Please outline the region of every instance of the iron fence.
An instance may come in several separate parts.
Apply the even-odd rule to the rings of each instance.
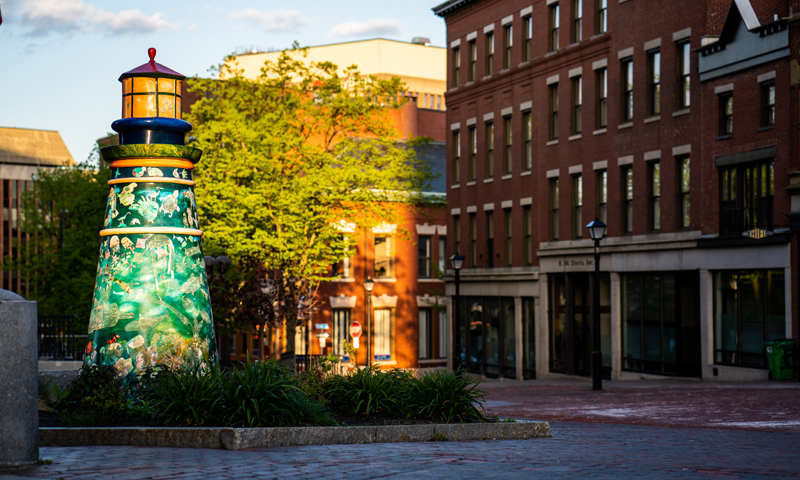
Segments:
[[[70,360],[79,361],[83,359],[84,353],[83,345],[85,344],[86,335],[79,335],[75,333],[77,319],[77,315],[38,315],[38,355],[40,360]]]

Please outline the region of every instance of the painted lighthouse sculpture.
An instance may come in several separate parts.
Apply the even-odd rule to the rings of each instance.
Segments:
[[[192,171],[202,154],[201,150],[185,145],[185,136],[193,127],[181,118],[181,85],[186,77],[156,62],[154,48],[149,48],[149,62],[121,75],[122,91],[122,118],[112,123],[112,127],[119,135],[119,144],[100,149],[103,159],[108,162],[112,173],[109,187],[94,295],[86,348],[86,364],[114,364],[120,378],[135,375],[148,367],[158,365],[173,368],[213,365],[218,361],[207,277],[203,257]]]

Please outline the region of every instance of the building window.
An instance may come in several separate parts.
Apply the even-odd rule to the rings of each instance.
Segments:
[[[503,162],[503,174],[509,174],[512,172],[513,157],[512,144],[512,120],[511,116],[503,117],[503,135],[504,139]]]
[[[493,122],[487,122],[485,125],[485,165],[485,178],[488,179],[493,178],[494,143],[494,133]]]
[[[346,357],[346,353],[342,347],[342,340],[351,340],[349,333],[350,324],[352,323],[351,318],[351,309],[332,309],[332,316],[331,349],[334,355]]]
[[[418,357],[420,360],[427,359],[431,359],[433,355],[433,339],[434,335],[431,309],[427,308],[420,308],[418,312],[418,341],[419,339],[418,346],[419,346]]]
[[[721,181],[721,235],[726,236],[734,236],[753,229],[773,230],[774,178],[773,160],[768,161],[758,162],[721,169],[720,173]]]
[[[558,178],[551,178],[549,184],[549,197],[550,219],[549,223],[550,231],[550,241],[558,241],[559,237],[559,183]]]
[[[503,64],[503,68],[506,69],[511,67],[512,57],[513,35],[512,24],[507,24],[509,25],[504,26],[504,49]]]
[[[532,44],[533,24],[531,16],[525,16],[523,19],[523,61],[527,61],[531,60],[532,56]]]
[[[504,260],[505,266],[509,267],[512,266],[512,248],[513,244],[512,213],[511,209],[503,209],[504,219]]]
[[[676,45],[677,54],[676,57],[677,64],[676,69],[678,75],[676,96],[678,109],[688,108],[690,105],[690,43],[687,41]]]
[[[487,76],[493,74],[494,42],[494,36],[493,32],[490,32],[485,35],[486,54],[485,52],[485,75]]]
[[[373,311],[374,347],[374,362],[385,362],[393,360],[393,343],[394,337],[393,333],[392,310],[388,309],[377,309]]]
[[[476,77],[477,53],[477,49],[476,40],[470,41],[468,46],[469,52],[469,62],[468,77],[468,81],[475,81]]]
[[[477,142],[477,134],[475,126],[470,126],[468,130],[468,181],[474,181],[476,178],[476,164]]]
[[[459,185],[460,177],[460,154],[461,150],[460,141],[460,132],[455,130],[452,134],[452,156],[453,154],[451,170],[452,176],[452,184]]]
[[[596,6],[595,29],[595,34],[601,34],[607,32],[607,0],[596,0]]]
[[[690,175],[690,157],[677,158],[677,164],[678,170],[677,174],[679,199],[678,198],[679,212],[678,225],[679,229],[688,229],[691,225],[691,220]]]
[[[622,183],[622,196],[623,200],[622,207],[622,226],[623,233],[628,234],[633,233],[633,174],[631,166],[622,167],[621,173]]]
[[[660,52],[659,50],[648,52],[647,60],[648,62],[647,68],[648,82],[648,98],[647,104],[648,116],[651,116],[660,114],[660,65],[661,61]]]
[[[733,102],[733,97],[732,93],[718,95],[719,109],[719,123],[718,136],[728,136],[732,134],[732,124]]]
[[[775,121],[775,83],[773,82],[761,84],[761,127],[769,127],[774,125]]]
[[[608,94],[607,71],[606,67],[596,71],[596,99],[597,103],[596,110],[596,128],[599,129],[607,127],[607,100]]]
[[[661,183],[660,172],[660,162],[653,162],[648,165],[649,175],[649,200],[650,205],[649,212],[649,224],[650,230],[656,232],[661,230],[661,215],[660,192]]]
[[[333,265],[332,272],[332,277],[345,278],[352,278],[352,272],[351,266],[352,258],[352,253],[347,245],[348,241],[347,237],[343,236],[341,238],[343,249],[343,257],[341,261]]]
[[[558,84],[552,84],[549,88],[549,138],[551,140],[558,140]]]
[[[572,175],[572,232],[572,236],[574,239],[578,239],[582,238],[582,232],[583,228],[582,221],[582,174]]]
[[[714,363],[719,364],[763,368],[767,367],[765,355],[764,341],[786,338],[785,285],[785,271],[781,270],[751,270],[714,272]]]
[[[494,268],[494,220],[493,211],[487,211],[486,214],[486,261],[486,268]]]
[[[607,170],[600,170],[596,172],[596,202],[597,206],[596,211],[596,217],[604,223],[607,223],[607,212],[608,190],[608,181]]]
[[[559,37],[559,3],[554,3],[549,6],[549,34],[548,43],[549,51],[554,51],[558,49]]]
[[[452,56],[452,63],[453,67],[452,72],[452,87],[454,88],[459,86],[460,64],[460,47],[456,47],[452,49],[453,58]]]
[[[432,254],[432,236],[418,236],[418,278],[431,278]]]
[[[438,353],[438,358],[448,358],[448,326],[447,311],[439,310],[439,322],[438,339],[439,337],[438,346],[439,346]]]
[[[582,6],[583,0],[573,0],[572,5],[572,21],[571,38],[571,42],[574,43],[581,41],[582,37],[582,23],[583,11]]]
[[[622,123],[630,122],[633,118],[633,65],[632,58],[628,58],[621,61],[621,79],[622,93],[621,97],[622,101],[621,116]]]
[[[571,79],[571,92],[572,108],[571,135],[581,134],[581,127],[582,87],[582,81],[580,75]]]
[[[523,126],[524,148],[523,157],[524,166],[523,170],[528,171],[532,169],[532,117],[530,111],[523,112]]]
[[[468,265],[472,268],[477,268],[477,238],[476,217],[476,213],[470,213],[468,217],[468,228],[469,242]]]
[[[375,237],[374,242],[374,274],[376,278],[394,278],[394,239],[391,237]]]
[[[453,217],[453,254],[460,254],[460,217],[457,215]]]
[[[532,228],[533,224],[532,215],[532,210],[531,206],[525,206],[523,209],[523,261],[524,265],[532,265],[533,257],[533,247]]]
[[[439,276],[445,273],[447,268],[448,262],[447,264],[448,257],[446,251],[446,237],[439,234],[438,262]]]

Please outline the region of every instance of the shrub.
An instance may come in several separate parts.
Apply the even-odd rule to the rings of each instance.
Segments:
[[[478,383],[468,376],[442,370],[434,370],[423,373],[420,378],[407,383],[403,395],[408,417],[423,418],[448,423],[455,421],[462,422],[480,422],[486,420],[479,406],[482,406],[485,392],[477,389]]]
[[[336,375],[324,383],[324,394],[330,407],[340,413],[359,415],[405,416],[404,402],[402,395],[408,383],[413,381],[413,377],[408,373],[396,369],[385,371],[381,371],[375,366],[355,370],[345,375]]]
[[[175,371],[163,371],[156,374],[155,378],[145,383],[143,391],[147,397],[148,405],[152,412],[156,416],[167,425],[184,426],[194,425],[199,426],[220,424],[221,394],[221,384],[225,374],[219,367],[202,370],[198,367],[194,368]]]

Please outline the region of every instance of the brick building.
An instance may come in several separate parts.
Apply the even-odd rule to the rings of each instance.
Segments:
[[[668,375],[719,380],[767,379],[763,341],[797,337],[797,306],[791,266],[796,264],[787,214],[800,209],[800,196],[792,203],[789,173],[799,169],[796,138],[798,73],[796,55],[798,2],[761,0],[678,0],[666,3],[653,0],[451,0],[432,9],[447,22],[448,58],[448,250],[467,257],[461,276],[461,356],[472,371],[490,376],[553,378],[564,375],[591,375],[592,292],[599,287],[603,371],[613,379],[634,379]],[[608,224],[607,238],[601,242],[601,284],[593,286],[593,244],[584,225],[596,217]],[[450,276],[446,289],[451,312],[454,287]]]
[[[416,212],[398,202],[402,224],[384,224],[369,231],[357,230],[344,219],[341,225],[342,234],[355,237],[357,241],[351,257],[330,268],[331,280],[321,284],[310,302],[314,308],[303,310],[303,323],[312,328],[300,327],[294,335],[283,332],[279,344],[294,340],[296,354],[322,354],[315,333],[329,332],[325,353],[332,352],[350,361],[341,348],[341,339],[350,341],[349,324],[357,321],[364,328],[358,362],[363,366],[366,362],[366,297],[364,282],[369,276],[376,282],[371,297],[373,328],[373,362],[386,367],[413,368],[445,367],[448,349],[443,282],[439,274],[445,270],[443,254],[446,236],[445,192],[446,130],[444,95],[446,87],[446,49],[428,46],[423,39],[410,43],[379,39],[347,43],[310,47],[305,62],[329,61],[342,68],[356,64],[361,73],[383,79],[399,77],[408,88],[408,102],[389,116],[400,139],[423,136],[433,139],[428,145],[416,148],[418,154],[439,177],[426,194],[440,201],[442,207],[430,207]],[[281,52],[255,52],[238,55],[236,59],[246,78],[257,76],[266,60],[276,60]],[[247,332],[236,336],[232,360],[244,360],[248,351],[258,356],[257,337]],[[189,95],[185,97],[184,106],[193,102]]]

